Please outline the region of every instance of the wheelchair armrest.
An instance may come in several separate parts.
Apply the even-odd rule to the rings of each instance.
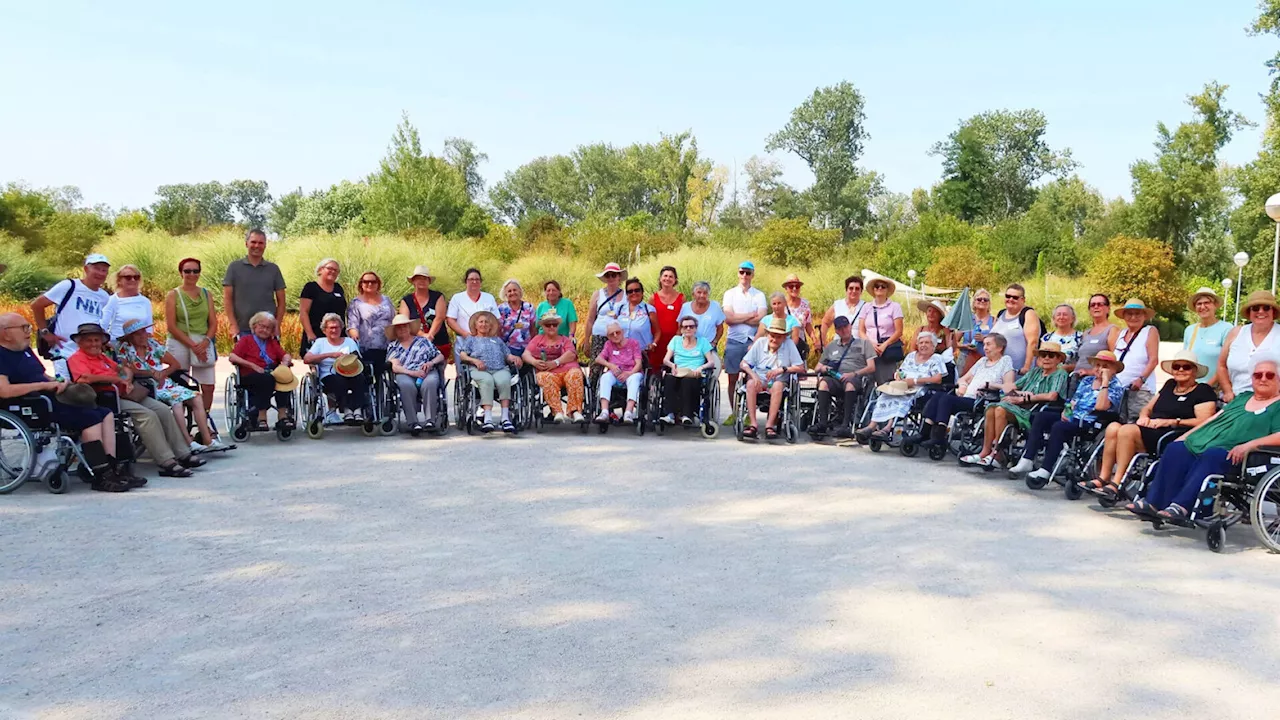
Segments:
[[[120,398],[118,392],[114,390],[109,390],[105,391],[97,391],[97,400],[99,406],[109,409],[118,414],[120,411]]]

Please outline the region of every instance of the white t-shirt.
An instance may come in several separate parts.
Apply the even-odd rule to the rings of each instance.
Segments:
[[[462,328],[470,332],[469,323],[471,315],[482,310],[486,310],[497,316],[498,308],[494,296],[486,292],[481,292],[477,300],[473,302],[464,291],[456,294],[449,300],[446,317],[454,319]]]
[[[104,289],[91,290],[81,281],[68,279],[57,283],[43,295],[52,302],[55,311],[62,304],[68,293],[72,293],[71,298],[57,315],[57,321],[51,332],[67,340],[62,347],[61,356],[67,357],[78,349],[75,343],[68,338],[81,324],[92,323],[102,324],[106,305],[111,297]]]
[[[743,363],[750,367],[762,376],[774,369],[803,365],[804,361],[800,356],[797,348],[790,338],[784,340],[776,352],[771,352],[769,346],[769,338],[765,336],[755,340],[743,359]]]
[[[310,353],[317,354],[339,352],[359,354],[359,348],[356,342],[348,337],[344,337],[339,344],[332,344],[327,337],[320,337],[313,344],[309,350]],[[333,373],[333,367],[336,362],[336,358],[326,358],[318,363],[319,375],[322,379]]]
[[[103,312],[102,324],[112,339],[118,339],[123,333],[123,326],[125,322],[135,319],[143,319],[148,326],[153,323],[153,310],[151,302],[147,297],[140,295],[129,297],[121,297],[116,294],[109,297]]]
[[[754,313],[767,310],[768,304],[765,295],[759,290],[753,287],[745,291],[738,285],[725,292],[722,302],[723,310],[741,314]],[[759,322],[755,323],[729,323],[727,337],[730,341],[746,343],[752,342]]]

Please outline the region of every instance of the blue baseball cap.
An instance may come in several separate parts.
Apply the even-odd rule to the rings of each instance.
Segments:
[[[755,268],[754,264],[748,260],[741,263],[740,262],[739,269],[746,269],[752,271],[754,274]]]

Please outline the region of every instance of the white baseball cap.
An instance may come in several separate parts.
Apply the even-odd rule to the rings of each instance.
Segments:
[[[84,265],[96,264],[100,263],[110,265],[110,261],[104,254],[98,253],[94,253],[89,255],[85,258]]]

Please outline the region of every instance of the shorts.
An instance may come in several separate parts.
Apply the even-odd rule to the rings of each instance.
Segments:
[[[741,363],[751,346],[751,342],[743,342],[730,339],[726,340],[724,356],[724,369],[727,374],[737,374],[741,372]]]
[[[166,343],[166,350],[173,355],[183,369],[201,385],[215,385],[215,367],[212,365],[204,367],[192,367],[191,362],[195,354],[186,346],[171,337]]]
[[[1154,396],[1153,392],[1144,388],[1136,390],[1130,390],[1127,397],[1127,404],[1122,415],[1122,421],[1128,423],[1132,423],[1136,421],[1141,411],[1151,400]]]
[[[96,407],[89,408],[65,404],[54,400],[53,405],[53,419],[64,431],[77,432],[101,423],[106,416],[112,412],[108,408]]]

